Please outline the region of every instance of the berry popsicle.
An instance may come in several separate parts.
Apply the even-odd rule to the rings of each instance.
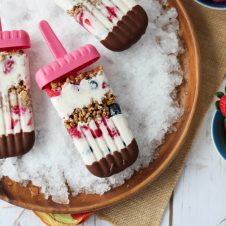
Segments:
[[[30,77],[28,57],[24,50],[30,47],[30,39],[28,33],[22,30],[2,31],[1,22],[0,20],[0,158],[12,157],[24,154],[30,150],[34,144],[35,136],[33,122],[30,88]]]
[[[134,0],[55,0],[55,2],[77,21],[81,25],[88,31],[94,35],[106,47],[111,50],[116,51],[122,51],[127,49],[131,46],[138,41],[145,32],[148,24],[148,18],[146,13],[142,7]]]
[[[100,56],[95,47],[91,45],[86,45],[68,54],[59,41],[46,21],[40,22],[40,28],[56,60],[42,68],[36,73],[36,80],[40,88],[45,90],[55,108],[62,119],[66,128],[89,171],[97,177],[108,177],[121,171],[128,167],[136,161],[139,152],[137,144],[132,133],[129,128],[126,120],[121,111],[120,107],[116,101],[116,97],[110,87],[102,67],[98,67],[84,72],[79,72],[83,69],[92,64],[100,58]]]

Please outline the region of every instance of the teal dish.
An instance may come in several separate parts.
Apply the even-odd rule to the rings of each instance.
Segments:
[[[214,144],[216,149],[220,155],[225,161],[226,159],[226,132],[224,127],[224,123],[225,119],[220,111],[216,111],[213,117],[211,129],[212,140]]]
[[[204,6],[212,9],[225,10],[226,8],[226,2],[218,3],[211,2],[210,0],[196,0],[194,1]]]

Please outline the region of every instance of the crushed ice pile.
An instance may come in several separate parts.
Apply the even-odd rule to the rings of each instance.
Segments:
[[[81,192],[103,194],[112,188],[122,184],[133,175],[134,171],[147,166],[155,157],[157,147],[164,142],[164,136],[172,128],[172,124],[177,121],[183,111],[178,105],[172,94],[176,87],[182,83],[183,75],[177,57],[182,50],[177,34],[179,29],[179,24],[177,20],[177,14],[176,9],[164,10],[158,0],[140,0],[140,4],[146,9],[149,17],[149,25],[145,35],[137,44],[128,50],[121,53],[115,53],[106,49],[71,18],[54,4],[53,0],[22,0],[18,1],[12,0],[1,0],[0,11],[4,27],[8,29],[25,29],[30,33],[32,40],[32,48],[30,54],[33,102],[35,115],[36,137],[35,147],[27,154],[19,158],[12,158],[0,161],[0,177],[7,176],[16,181],[24,183],[31,180],[33,184],[41,187],[41,191],[45,194],[46,198],[51,195],[53,200],[60,203],[69,203],[66,181],[74,195]],[[100,179],[90,174],[87,170],[62,124],[58,116],[44,92],[40,92],[34,80],[35,72],[45,64],[51,62],[53,58],[38,29],[38,22],[42,19],[47,19],[69,52],[83,45],[89,43],[94,44],[104,57],[97,63],[104,65],[107,76],[115,92],[118,96],[120,104],[129,117],[129,123],[139,144],[140,154],[139,158],[133,166],[121,173],[106,179]]]

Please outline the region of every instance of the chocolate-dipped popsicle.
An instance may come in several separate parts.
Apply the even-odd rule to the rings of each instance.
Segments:
[[[4,158],[22,155],[29,151],[33,146],[35,138],[33,122],[31,97],[30,90],[30,77],[28,57],[24,49],[30,48],[30,39],[28,33],[22,30],[2,31],[1,22],[0,23],[0,158]]]
[[[118,104],[115,96],[108,82],[102,67],[98,67],[88,71],[80,73],[80,71],[98,60],[100,56],[95,47],[91,45],[87,45],[68,54],[51,29],[46,21],[40,22],[40,28],[51,50],[56,58],[54,62],[37,71],[36,80],[40,88],[45,90],[55,108],[62,119],[66,128],[89,171],[96,176],[101,177],[108,177],[121,171],[128,167],[136,161],[138,154],[138,147],[134,137]]]
[[[142,7],[134,0],[55,0],[58,5],[68,12],[68,14],[74,17],[78,23],[84,27],[88,31],[94,35],[106,47],[111,50],[116,51],[122,51],[127,49],[131,46],[138,41],[145,32],[148,24],[148,18],[146,13]]]

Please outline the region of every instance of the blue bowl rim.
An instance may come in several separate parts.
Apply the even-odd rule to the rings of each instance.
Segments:
[[[205,2],[202,0],[193,0],[196,2],[201,5],[209,8],[212,9],[225,10],[226,8],[226,3],[211,3]]]
[[[222,113],[218,110],[216,110],[213,116],[211,124],[211,138],[214,145],[215,149],[220,157],[224,160],[226,161],[226,157],[224,157],[220,150],[220,144],[217,144],[216,142],[214,130],[215,125],[215,121],[219,114],[220,114]]]

